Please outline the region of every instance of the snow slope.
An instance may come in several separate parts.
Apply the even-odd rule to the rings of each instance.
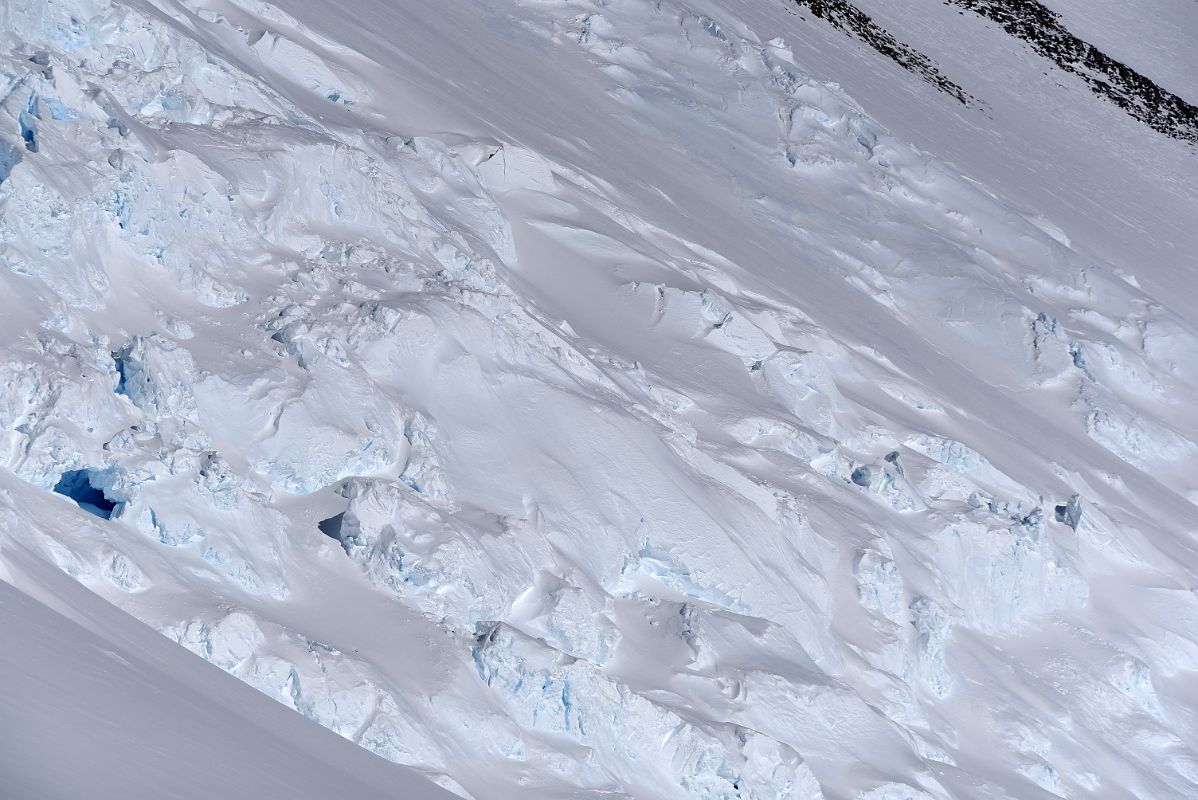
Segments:
[[[5,743],[0,752],[5,797],[56,800],[125,798],[258,797],[325,798],[338,795],[359,798],[452,798],[412,772],[381,760],[305,720],[178,647],[79,586],[45,562],[7,549],[5,557],[23,572],[6,576],[43,600],[44,604],[7,583],[0,583],[0,631],[5,645],[0,655],[5,680],[0,691],[0,729]]]
[[[978,101],[963,104],[795,3],[647,0],[319,4],[302,0],[10,0],[0,8],[6,38],[0,195],[1,389],[0,565],[28,549],[183,646],[343,737],[469,797],[802,798],[1187,798],[1198,789],[1195,737],[1198,490],[1195,162],[1192,145],[1152,130],[981,17],[936,2],[855,4]],[[1150,76],[1164,63],[1150,48],[1124,45],[1117,55]]]

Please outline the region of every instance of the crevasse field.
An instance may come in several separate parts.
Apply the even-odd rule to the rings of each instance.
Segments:
[[[1198,14],[1193,0],[907,0],[273,0],[0,0],[0,796],[14,800],[101,798],[421,798],[630,800],[1184,800],[1198,796],[1198,115]],[[1022,7],[1041,33],[1009,16]]]

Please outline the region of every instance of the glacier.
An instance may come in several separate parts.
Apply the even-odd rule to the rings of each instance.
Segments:
[[[1151,127],[986,18],[933,0],[851,6],[919,58],[913,74],[808,4],[738,0],[446,0],[437,4],[287,0],[4,0],[0,107],[0,577],[37,598],[49,564],[165,637],[312,722],[463,797],[866,800],[1189,798],[1198,793],[1198,547],[1198,318],[1195,314],[1198,176],[1193,143]],[[1185,97],[1197,72],[1160,61],[1158,21],[1122,19],[1121,3],[1050,0],[1059,22]],[[1162,13],[1187,20],[1184,0],[1168,0]]]

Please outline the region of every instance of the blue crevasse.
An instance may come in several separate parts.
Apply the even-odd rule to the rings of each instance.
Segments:
[[[103,519],[109,519],[115,515],[119,515],[122,503],[109,497],[102,488],[96,486],[98,470],[84,469],[66,470],[52,491],[70,498],[83,510]]]

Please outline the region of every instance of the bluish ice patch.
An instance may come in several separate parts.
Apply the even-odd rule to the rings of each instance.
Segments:
[[[57,121],[72,121],[80,118],[78,112],[66,105],[61,101],[55,98],[47,98],[42,101],[51,118]]]
[[[570,730],[576,726],[579,734],[585,736],[586,732],[582,717],[575,707],[572,696],[570,683],[568,678],[563,678],[561,693],[561,699],[563,710],[563,725],[565,730]]]
[[[497,623],[484,624],[479,622],[476,632],[476,644],[471,649],[471,657],[481,680],[488,686],[492,686],[496,673],[494,667],[485,661],[483,657],[484,648],[489,644],[495,635]]]
[[[122,350],[112,353],[116,371],[118,375],[118,380],[114,390],[115,393],[121,395],[127,395],[127,375],[124,355]]]
[[[1070,343],[1068,350],[1075,367],[1087,372],[1087,365],[1081,345],[1074,343]]]
[[[166,524],[153,508],[149,508],[150,523],[162,544],[172,547],[185,547],[206,536],[205,532],[190,521],[185,521],[181,526],[171,527]]]
[[[39,147],[37,137],[35,121],[35,117],[26,111],[22,111],[18,116],[18,122],[21,136],[25,144],[25,148],[30,152],[37,153]]]
[[[64,51],[70,51],[85,47],[92,44],[92,36],[85,21],[75,16],[70,16],[66,23],[55,23],[49,43]],[[33,5],[40,5],[45,0],[35,0]]]
[[[8,179],[13,169],[20,161],[22,157],[20,151],[10,145],[6,142],[0,141],[0,183]]]
[[[54,492],[65,496],[75,501],[80,508],[103,519],[109,519],[115,514],[119,514],[121,503],[110,498],[103,490],[94,485],[93,478],[98,476],[98,470],[77,469],[65,472],[53,489]]]
[[[700,585],[695,579],[689,569],[677,563],[669,553],[646,542],[638,554],[640,570],[659,580],[662,584],[675,591],[694,599],[734,611],[739,605],[735,599],[715,589]]]
[[[129,397],[133,404],[141,408],[151,405],[154,399],[153,380],[143,363],[134,354],[134,341],[111,353],[119,380],[114,388],[115,393]]]
[[[723,32],[718,24],[711,18],[704,16],[699,18],[699,21],[704,30],[712,36],[722,41],[727,41],[727,37]]]
[[[112,190],[112,199],[108,205],[107,210],[115,219],[119,228],[126,229],[130,220],[130,211],[124,193],[119,189]]]

